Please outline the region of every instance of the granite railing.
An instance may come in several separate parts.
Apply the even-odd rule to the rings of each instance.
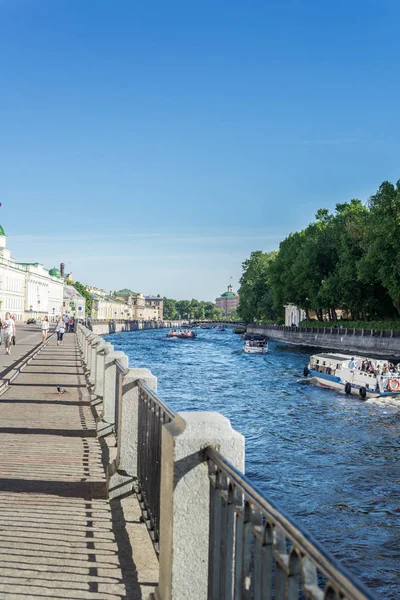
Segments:
[[[244,474],[244,439],[221,414],[210,412],[173,412],[156,396],[157,380],[148,369],[128,368],[128,359],[124,353],[114,351],[113,346],[83,326],[77,325],[77,335],[92,394],[92,403],[100,414],[97,424],[98,435],[116,440],[116,454],[108,469],[108,486],[110,498],[136,492],[159,559],[159,584],[152,598],[156,600],[241,600],[256,599],[291,600],[305,598],[312,600],[372,600],[374,596],[287,514],[262,494]]]

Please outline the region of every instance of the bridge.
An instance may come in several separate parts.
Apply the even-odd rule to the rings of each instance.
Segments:
[[[0,365],[3,372],[0,388],[0,443],[3,458],[0,468],[0,534],[1,546],[0,597],[8,600],[37,598],[106,600],[152,598],[157,600],[288,599],[306,597],[314,600],[371,599],[375,596],[273,502],[264,497],[244,474],[244,439],[220,413],[174,413],[157,395],[157,380],[148,369],[129,368],[127,357],[84,326],[78,324],[76,333],[65,334],[63,346],[57,346],[53,335],[45,344],[38,344],[39,331],[20,329],[12,360],[3,356]]]

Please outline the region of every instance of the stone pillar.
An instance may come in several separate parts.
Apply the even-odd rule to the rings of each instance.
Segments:
[[[120,360],[124,367],[128,369],[128,357],[122,352],[110,352],[105,356],[104,371],[104,385],[103,408],[103,412],[102,421],[97,424],[97,432],[100,437],[111,433],[115,424],[116,392],[116,379],[117,373],[116,360]]]
[[[97,375],[97,349],[98,345],[103,341],[99,336],[94,336],[91,340],[91,358],[89,366],[90,371],[89,380],[92,385],[95,386]]]
[[[200,600],[207,600],[208,596],[209,524],[210,508],[210,483],[208,473],[208,465],[204,458],[203,450],[209,446],[215,447],[240,471],[244,470],[244,437],[231,428],[230,421],[219,413],[205,412],[183,412],[177,414],[173,421],[163,426],[162,436],[160,540],[160,573],[159,584],[153,597],[157,600],[186,600],[191,597]]]
[[[113,346],[109,343],[102,340],[99,344],[96,349],[96,379],[95,383],[94,394],[103,399],[104,395],[104,380],[105,358],[106,354],[113,350]]]
[[[125,471],[136,478],[137,474],[138,423],[139,393],[138,382],[144,383],[153,390],[157,390],[157,379],[148,368],[132,368],[124,378],[123,382],[122,403],[119,413],[119,443],[117,457],[116,461],[119,469]]]
[[[134,481],[137,479],[138,447],[138,425],[139,403],[139,392],[138,383],[143,382],[153,390],[157,390],[157,378],[153,375],[149,369],[141,368],[132,368],[125,376],[123,380],[121,403],[118,413],[119,422],[118,425],[118,442],[117,455],[115,460],[110,466],[108,470],[108,489],[110,498],[116,498],[132,491]]]

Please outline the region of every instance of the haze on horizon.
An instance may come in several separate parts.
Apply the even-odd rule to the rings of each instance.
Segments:
[[[395,0],[322,3],[316,0],[275,2],[206,0],[199,3],[179,1],[145,3],[65,0],[18,0],[0,0],[1,91],[0,98],[0,202],[0,221],[9,237],[8,244],[17,260],[43,263],[48,269],[63,262],[78,280],[109,290],[127,287],[137,291],[177,298],[212,300],[226,289],[231,275],[236,290],[243,262],[253,250],[276,250],[284,236],[307,225],[321,206],[333,210],[336,203],[357,197],[365,201],[384,180],[399,180],[398,60],[400,44],[397,28],[400,6]]]

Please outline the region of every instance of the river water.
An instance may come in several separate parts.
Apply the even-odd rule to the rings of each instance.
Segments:
[[[268,355],[249,355],[242,352],[243,341],[231,331],[200,330],[196,340],[167,339],[165,329],[108,335],[106,339],[129,356],[131,367],[148,367],[158,378],[158,395],[175,411],[198,410],[219,411],[231,420],[233,426],[246,437],[246,473],[267,496],[295,517],[299,524],[306,528],[337,558],[375,592],[378,598],[392,599],[399,598],[400,544],[400,468],[399,457],[400,401],[375,399],[364,402],[355,397],[316,387],[304,381],[302,372],[312,350],[271,342]]]

